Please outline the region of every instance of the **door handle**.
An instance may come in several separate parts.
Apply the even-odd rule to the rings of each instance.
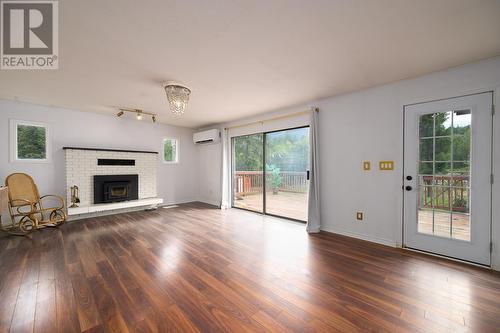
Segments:
[[[310,180],[310,170],[307,170],[306,173],[306,180]]]
[[[407,191],[411,191],[412,190],[412,186],[406,186],[405,189]]]

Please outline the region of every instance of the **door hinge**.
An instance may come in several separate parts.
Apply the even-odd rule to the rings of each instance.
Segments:
[[[493,242],[490,242],[490,253],[493,253]]]
[[[494,184],[494,176],[492,173],[490,176],[490,183],[493,184]]]
[[[495,114],[495,105],[492,104],[491,110],[492,112],[493,117]]]

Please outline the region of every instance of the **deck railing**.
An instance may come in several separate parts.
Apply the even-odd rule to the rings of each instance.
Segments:
[[[469,194],[470,180],[469,176],[454,176],[444,175],[442,176],[420,176],[420,184],[419,207],[422,208],[430,208],[463,212],[468,212],[469,208]]]
[[[236,195],[243,195],[262,192],[263,186],[263,171],[236,171],[234,178],[234,184],[233,184]],[[307,192],[307,172],[282,171],[280,172],[281,184],[278,189],[279,191],[303,193]],[[272,181],[274,176],[272,172],[268,171],[266,174],[266,190],[272,190]]]

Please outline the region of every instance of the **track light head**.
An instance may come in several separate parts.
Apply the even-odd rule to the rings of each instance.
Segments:
[[[119,108],[119,112],[115,115],[118,117],[124,116],[125,112],[135,114],[137,120],[142,120],[144,115],[149,116],[151,116],[152,121],[154,124],[157,120],[157,115],[153,113],[147,112],[144,111],[140,109],[130,108]]]

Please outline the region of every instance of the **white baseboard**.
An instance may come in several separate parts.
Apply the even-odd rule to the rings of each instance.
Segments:
[[[215,206],[220,207],[220,202],[214,200],[206,199],[198,199],[198,201],[204,203]]]
[[[322,228],[321,230],[329,232],[359,239],[388,246],[393,247],[397,247],[397,241],[395,240],[391,240],[375,236],[363,234],[337,228],[333,229]]]

